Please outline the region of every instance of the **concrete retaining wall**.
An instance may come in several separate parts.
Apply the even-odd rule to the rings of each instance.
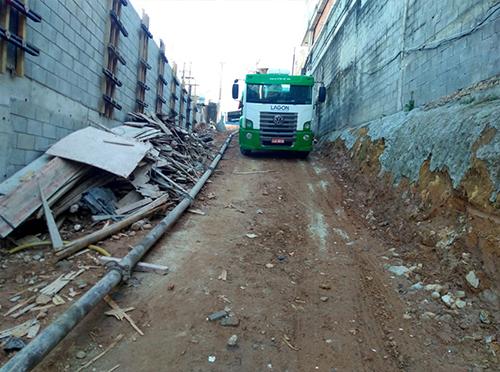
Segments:
[[[116,110],[113,119],[104,119],[99,113],[103,93],[101,85],[103,77],[104,54],[107,44],[106,29],[109,16],[108,1],[78,0],[38,0],[30,3],[31,8],[42,16],[42,23],[28,22],[27,41],[40,49],[40,56],[34,57],[26,54],[25,77],[12,76],[7,72],[0,75],[0,182],[40,155],[55,141],[75,130],[88,125],[90,121],[99,122],[109,126],[116,125],[125,119],[127,112],[135,110],[135,101],[139,52],[140,17],[130,3],[122,9],[121,19],[130,36],[120,38],[119,50],[126,60],[126,66],[119,65],[117,76],[123,83],[122,87],[117,88],[116,101],[123,107],[121,111]],[[150,39],[148,49],[148,62],[152,67],[147,73],[147,85],[151,88],[146,94],[147,111],[155,112],[159,47]],[[163,94],[167,103],[163,107],[164,113],[169,113],[170,88],[166,86]],[[172,77],[172,67],[165,65],[165,77],[169,82]]]
[[[327,102],[317,108],[316,126],[319,134],[363,123],[402,111],[413,101],[416,107],[500,73],[500,3],[496,0],[445,0],[441,1],[427,0],[337,0],[319,38],[313,47],[306,65],[306,70],[324,83],[327,89]]]

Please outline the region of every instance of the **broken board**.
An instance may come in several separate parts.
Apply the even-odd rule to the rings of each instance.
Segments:
[[[32,215],[42,204],[38,185],[39,183],[45,196],[49,199],[60,189],[74,178],[78,176],[80,172],[84,171],[85,166],[59,158],[55,158],[50,161],[37,172],[37,175],[26,181],[22,182],[20,186],[8,195],[0,199],[0,236],[4,238],[17,227]]]
[[[91,127],[86,127],[65,137],[52,146],[46,153],[90,165],[107,171],[116,175],[126,178],[131,174],[145,155],[152,148],[150,144],[142,143],[122,137]]]

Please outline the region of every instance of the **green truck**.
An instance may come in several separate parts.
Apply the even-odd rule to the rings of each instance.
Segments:
[[[248,156],[252,151],[292,151],[303,157],[307,157],[313,146],[314,135],[311,121],[313,116],[313,88],[315,83],[313,77],[300,75],[296,76],[284,74],[248,74],[245,79],[245,89],[241,98],[242,116],[240,117],[239,142],[241,153]],[[239,99],[239,89],[238,80],[233,84],[232,93],[233,99]],[[319,87],[317,101],[324,102],[326,94],[325,87]]]

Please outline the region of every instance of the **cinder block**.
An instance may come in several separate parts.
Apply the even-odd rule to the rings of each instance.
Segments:
[[[28,121],[26,134],[30,134],[36,136],[41,136],[42,134],[42,124],[40,121],[32,120],[34,119],[29,119]]]
[[[44,153],[40,151],[38,151],[30,150],[25,152],[25,164],[27,164],[31,162],[36,159]]]
[[[18,133],[17,136],[17,143],[16,147],[19,149],[30,150],[34,149],[35,143],[35,136],[28,134]]]
[[[43,136],[50,139],[54,139],[57,138],[56,135],[56,126],[52,124],[44,123],[43,125],[42,132]]]
[[[11,120],[12,126],[15,132],[20,133],[26,133],[27,131],[28,124],[28,120],[27,118],[15,115],[11,115]]]
[[[49,147],[49,139],[44,137],[38,136],[35,140],[35,150],[40,151],[46,151]]]

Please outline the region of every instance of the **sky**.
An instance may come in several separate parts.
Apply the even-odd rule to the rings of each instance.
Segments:
[[[169,62],[175,61],[178,65],[178,74],[180,78],[185,63],[187,77],[191,65],[191,74],[195,79],[197,95],[218,101],[222,69],[222,111],[229,111],[237,109],[237,103],[231,99],[231,86],[235,78],[242,78],[251,70],[255,70],[256,66],[291,71],[292,67],[294,47],[299,46],[306,30],[307,22],[306,0],[131,0],[132,4],[139,14],[144,10],[150,18],[150,30],[158,46],[160,38],[164,41]]]

